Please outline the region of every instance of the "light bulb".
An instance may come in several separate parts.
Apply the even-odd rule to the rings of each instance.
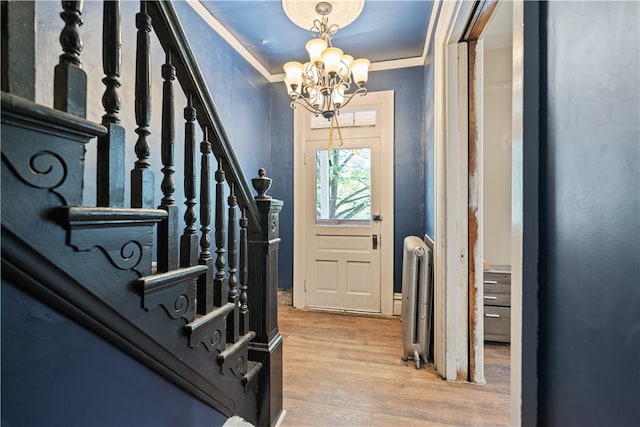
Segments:
[[[324,39],[316,38],[318,39],[313,39],[306,43],[305,47],[309,54],[310,60],[311,63],[315,63],[322,62],[322,53],[327,47],[327,43]]]
[[[301,85],[296,85],[295,90],[292,86],[288,78],[286,76],[284,79],[284,84],[285,84],[287,88],[287,92],[291,99],[296,99],[300,96],[301,92]]]
[[[340,49],[331,47],[326,49],[322,53],[322,59],[324,63],[325,70],[327,73],[335,75],[340,70],[341,60],[344,52]]]
[[[350,65],[353,61],[353,57],[350,55],[343,55],[342,59],[342,63],[340,65],[340,69],[339,74],[341,78],[346,80],[349,76],[350,72]]]
[[[286,76],[290,85],[294,85],[300,86],[302,83],[302,78],[303,66],[300,62],[292,61],[284,64],[283,68],[286,74]]]
[[[354,81],[362,88],[368,79],[368,70],[370,61],[366,59],[355,59],[351,64],[351,70]]]
[[[341,84],[336,86],[332,93],[332,100],[336,108],[340,107],[344,101],[344,95],[346,87],[345,85]]]
[[[322,101],[322,95],[319,90],[315,89],[310,89],[309,94],[309,100],[311,104],[312,105],[316,108],[317,108],[321,105]]]

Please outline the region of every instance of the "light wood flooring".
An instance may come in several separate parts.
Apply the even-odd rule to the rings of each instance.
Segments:
[[[280,331],[284,338],[283,374],[284,378],[284,408],[287,412],[281,426],[431,426],[436,425],[459,426],[510,426],[509,368],[510,348],[506,345],[486,345],[485,350],[485,373],[487,385],[442,381],[430,366],[417,371],[412,361],[405,365],[401,364],[402,348],[401,323],[398,318],[384,318],[362,317],[300,310],[285,306],[279,306]]]

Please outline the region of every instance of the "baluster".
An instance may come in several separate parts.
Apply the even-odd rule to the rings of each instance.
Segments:
[[[63,0],[62,4],[63,10],[60,15],[65,24],[60,36],[60,42],[64,53],[59,58],[59,62],[54,71],[54,108],[63,111],[85,118],[86,116],[87,75],[81,67],[80,55],[83,49],[83,43],[80,35],[79,28],[83,23],[81,18],[83,6],[83,0],[71,1]]]
[[[107,134],[98,138],[97,151],[97,206],[110,207],[124,207],[124,184],[125,130],[120,124],[120,119],[118,115],[122,105],[118,90],[121,85],[119,80],[121,63],[121,27],[120,0],[103,1],[103,69],[105,76],[102,80],[106,87],[101,101],[106,112],[102,117],[102,123],[108,130]]]
[[[178,244],[178,208],[174,199],[175,185],[173,175],[175,171],[174,166],[175,128],[173,82],[176,76],[175,68],[171,63],[171,52],[167,50],[166,63],[162,65],[163,90],[161,134],[161,154],[163,178],[161,184],[161,188],[163,195],[159,208],[167,211],[168,215],[166,220],[161,222],[158,226],[158,271],[163,272],[170,271],[178,268],[179,261]]]
[[[102,103],[106,113],[102,118],[102,123],[121,123],[118,115],[122,105],[118,90],[121,85],[119,80],[120,76],[121,58],[121,29],[120,0],[112,0],[103,2],[103,70],[105,77],[102,81],[106,87],[102,99]]]
[[[248,244],[248,221],[245,208],[241,208],[241,217],[239,221],[240,230],[239,257],[239,267],[240,291],[239,327],[240,335],[246,335],[249,331],[249,321],[248,298],[247,292],[248,286],[248,260],[247,256]]]
[[[200,249],[200,253],[198,264],[207,266],[207,270],[205,274],[199,277],[197,288],[197,308],[198,314],[208,314],[213,308],[213,260],[210,251],[210,224],[211,214],[210,181],[210,163],[211,145],[208,139],[208,128],[204,126],[204,135],[203,140],[200,145],[201,157],[200,200],[200,222],[201,226]]]
[[[140,11],[136,16],[137,39],[136,52],[135,110],[136,123],[138,127],[135,131],[139,136],[135,145],[135,152],[138,160],[135,162],[135,166],[131,173],[131,206],[135,208],[154,208],[154,177],[150,167],[150,146],[148,138],[150,134],[149,128],[151,112],[151,101],[150,88],[151,84],[150,61],[150,44],[151,18],[147,13],[146,1],[140,1]]]
[[[228,270],[229,274],[228,281],[228,302],[233,303],[236,307],[238,306],[237,273],[237,244],[236,229],[237,225],[236,213],[237,199],[234,193],[234,186],[232,182],[230,186],[230,194],[228,198],[228,248],[229,252],[228,259]],[[233,309],[235,310],[227,316],[227,342],[234,343],[238,341],[239,335],[239,313],[237,309]]]
[[[197,263],[198,253],[198,238],[195,225],[196,217],[195,207],[196,203],[195,199],[196,195],[195,190],[196,183],[195,160],[196,143],[195,138],[195,130],[196,110],[192,104],[192,95],[188,94],[187,98],[188,102],[184,110],[185,127],[184,156],[184,189],[186,210],[184,216],[185,226],[181,241],[180,249],[181,267],[186,267],[191,266]]]
[[[216,261],[215,260],[216,272],[214,283],[214,305],[221,306],[227,302],[227,291],[225,267],[225,229],[224,206],[224,189],[223,185],[225,181],[225,174],[222,168],[222,158],[218,158],[218,168],[215,173],[216,189],[215,210],[216,208],[215,223]]]

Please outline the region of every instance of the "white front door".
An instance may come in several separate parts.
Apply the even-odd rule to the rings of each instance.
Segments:
[[[338,116],[342,138],[335,128],[329,145],[331,131],[327,122],[299,108],[295,111],[294,186],[294,306],[349,311],[392,314],[393,300],[393,91],[366,94],[353,100]]]
[[[306,142],[307,157],[305,180],[305,187],[316,189],[307,193],[305,212],[307,233],[306,258],[306,305],[310,307],[373,312],[380,313],[380,196],[379,173],[380,167],[379,138],[356,138],[345,140],[335,148],[329,151],[326,139]]]

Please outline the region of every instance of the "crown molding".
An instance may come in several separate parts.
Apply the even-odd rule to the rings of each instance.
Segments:
[[[214,31],[219,35],[260,74],[270,83],[282,82],[285,76],[285,73],[272,74],[204,7],[200,0],[186,0],[186,2],[210,27]],[[429,62],[428,51],[432,33],[433,33],[436,23],[437,10],[440,6],[441,0],[434,0],[433,7],[423,49],[422,56],[395,60],[372,62],[370,66],[370,71],[382,71],[412,67],[423,66]]]

